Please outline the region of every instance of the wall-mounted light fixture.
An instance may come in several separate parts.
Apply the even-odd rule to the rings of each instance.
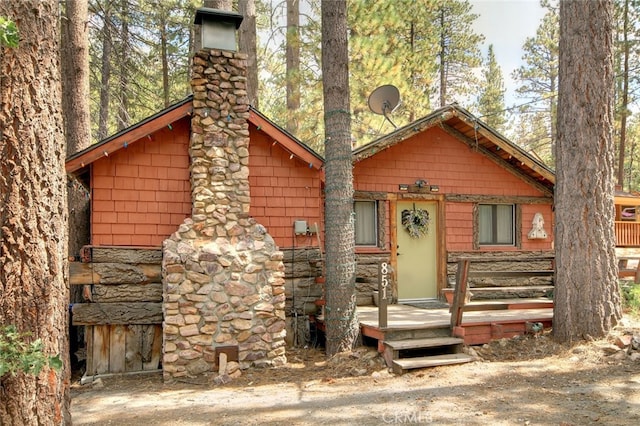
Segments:
[[[439,192],[439,186],[435,185],[430,185],[430,192]]]
[[[409,185],[407,184],[399,184],[399,191],[408,191],[409,187]]]

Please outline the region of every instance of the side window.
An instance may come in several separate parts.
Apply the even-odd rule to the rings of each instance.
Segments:
[[[355,223],[355,244],[362,246],[377,246],[377,237],[378,233],[377,226],[377,203],[374,201],[354,201]]]
[[[478,233],[480,245],[515,245],[515,206],[512,204],[480,204],[478,207]]]

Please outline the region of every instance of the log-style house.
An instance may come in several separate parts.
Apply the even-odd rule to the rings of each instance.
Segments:
[[[161,369],[167,379],[216,371],[221,355],[241,368],[276,365],[285,361],[285,334],[290,344],[307,341],[311,326],[307,316],[316,314],[322,294],[323,202],[324,163],[321,156],[247,104],[245,82],[246,55],[222,48],[199,49],[192,62],[192,96],[68,158],[66,173],[86,187],[91,199],[91,240],[70,266],[70,284],[84,286],[85,301],[73,305],[73,325],[86,325],[87,375]],[[454,282],[456,261],[463,256],[524,258],[550,252],[553,247],[553,172],[462,108],[452,104],[353,151],[357,266],[356,279],[358,305],[371,305],[378,282],[378,265],[382,260],[392,266],[391,282],[394,299],[404,304],[439,299]],[[200,20],[213,16],[239,26],[240,15],[199,8]]]
[[[533,256],[552,250],[552,213],[553,173],[460,107],[452,105],[440,109],[378,140],[354,150],[354,170],[358,304],[373,304],[372,294],[377,285],[377,264],[384,259],[394,268],[393,291],[398,301],[408,303],[442,297],[442,290],[453,284],[456,260],[463,255],[488,256]],[[160,337],[162,291],[160,267],[162,242],[178,229],[191,212],[188,147],[193,98],[189,98],[67,159],[67,171],[91,190],[91,240],[82,254],[82,261],[71,265],[71,284],[89,285],[86,303],[74,306],[74,323],[89,325],[88,346],[121,340],[124,348],[128,339],[124,324],[152,323]],[[309,327],[304,317],[314,312],[323,290],[314,278],[321,275],[321,248],[323,239],[322,157],[255,110],[249,109],[249,180],[251,196],[249,215],[265,226],[285,255],[287,314],[291,322],[302,322],[295,327],[289,323],[289,334],[302,342]],[[415,209],[428,213],[427,233],[418,239],[410,237],[402,217]],[[96,372],[127,370],[128,359],[111,355],[113,368],[104,358],[91,369]],[[154,340],[158,352],[161,340],[146,338],[150,342],[140,346],[140,359],[149,359]],[[542,216],[542,233],[532,234],[535,215]],[[114,317],[126,313],[128,318],[114,322]],[[102,317],[112,308],[115,313]]]

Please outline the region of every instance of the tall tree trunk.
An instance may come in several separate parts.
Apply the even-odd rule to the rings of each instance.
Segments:
[[[415,54],[416,46],[415,48],[416,39],[415,26],[414,22],[410,22],[410,50],[412,54]],[[415,109],[410,109],[408,120],[410,123],[416,120]],[[411,81],[412,87],[416,81],[417,77],[415,69],[412,66],[411,71]]]
[[[629,66],[630,44],[628,39],[629,23],[629,0],[625,0],[624,4],[623,19],[623,46],[622,53],[623,57],[622,82],[622,101],[620,107],[620,135],[618,157],[617,183],[622,190],[624,184],[624,180],[626,141],[626,133],[628,109],[629,81]]]
[[[247,94],[250,104],[257,109],[259,108],[259,100],[258,95],[259,87],[258,79],[257,48],[256,10],[255,5],[255,0],[238,0],[238,7],[239,13],[243,16],[243,20],[239,29],[239,51],[248,55],[247,62]]]
[[[100,99],[99,118],[98,133],[97,138],[101,140],[107,137],[109,133],[110,88],[111,72],[112,36],[112,30],[111,4],[108,0],[103,6],[104,14],[103,18],[102,39],[101,74]]]
[[[129,108],[129,57],[130,36],[129,31],[129,17],[127,0],[121,0],[120,10],[121,14],[121,33],[120,35],[121,39],[119,57],[119,75],[118,98],[119,102],[118,109],[117,129],[120,131],[126,128],[130,125]]]
[[[204,0],[204,7],[212,8],[222,10],[228,10],[228,11],[232,10],[232,0]]]
[[[61,48],[62,104],[65,120],[65,136],[67,143],[67,155],[71,155],[85,148],[91,144],[91,125],[89,109],[89,66],[88,21],[88,5],[87,0],[65,0],[64,5],[65,9],[61,27]]]
[[[0,2],[0,16],[6,16],[17,24],[20,34],[19,46],[15,49],[3,48],[0,57],[0,184],[0,325],[14,324],[19,331],[32,333],[32,339],[41,339],[45,355],[61,354],[64,364],[60,372],[46,367],[35,378],[20,372],[0,377],[0,425],[61,425],[70,423],[69,406],[68,320],[67,251],[67,207],[64,163],[66,151],[60,102],[61,92],[58,62],[59,48],[58,18],[59,8],[57,0],[13,0]]]
[[[286,95],[287,117],[286,129],[293,135],[298,135],[298,121],[297,116],[300,106],[300,48],[299,17],[300,13],[299,6],[299,0],[287,0],[287,23],[286,46]]]
[[[203,7],[208,8],[231,11],[232,9],[232,0],[203,0]],[[201,47],[201,25],[196,25],[194,29],[194,52],[200,51]]]
[[[556,279],[554,319],[554,338],[563,342],[605,335],[621,318],[620,297],[617,280],[617,266],[615,256],[614,214],[613,209],[614,180],[613,176],[614,154],[612,137],[613,75],[612,27],[613,19],[613,3],[607,0],[565,0],[560,3],[558,138],[556,158]]]
[[[440,107],[446,106],[446,96],[447,82],[446,69],[447,65],[446,52],[446,43],[445,20],[445,13],[441,6],[440,17],[440,52],[439,56],[440,62]]]
[[[168,107],[170,104],[170,98],[169,75],[168,63],[167,40],[167,12],[163,9],[161,17],[160,28],[161,53],[162,69],[163,88],[163,92],[164,108]],[[159,7],[164,8],[160,4]]]
[[[325,201],[325,225],[326,275],[325,298],[326,346],[327,356],[352,349],[358,336],[358,323],[356,313],[355,286],[355,243],[353,205],[353,180],[351,156],[351,117],[350,113],[346,0],[334,0],[321,2],[322,28],[322,66],[324,106],[326,172]]]
[[[551,120],[550,121],[550,129],[551,133],[550,137],[551,141],[551,145],[552,161],[555,161],[554,155],[555,156],[557,140],[558,137],[557,132],[557,100],[552,97],[549,100],[549,107]],[[556,93],[557,86],[557,82],[555,76],[551,76],[549,83],[550,83],[550,93]]]
[[[61,69],[63,94],[62,99],[62,106],[65,128],[65,135],[67,146],[67,156],[88,147],[91,143],[91,128],[89,98],[89,57],[88,34],[88,4],[86,0],[65,0],[64,5],[65,9],[61,25]],[[90,243],[89,223],[90,219],[90,206],[87,190],[79,183],[75,181],[70,181],[67,187],[67,192],[69,219],[68,224],[69,236],[68,253],[69,257],[78,257],[82,247]],[[70,291],[70,303],[83,302],[82,286],[74,286]],[[76,341],[71,343],[73,354]]]

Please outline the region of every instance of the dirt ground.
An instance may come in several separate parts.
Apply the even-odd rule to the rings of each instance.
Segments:
[[[288,350],[288,365],[276,369],[252,370],[224,385],[215,385],[211,379],[164,385],[160,374],[104,378],[88,385],[74,384],[72,388],[72,412],[74,425],[372,425],[395,424],[484,425],[640,425],[640,351],[618,350],[614,344],[619,336],[640,335],[640,320],[626,317],[607,339],[566,346],[557,344],[546,334],[497,341],[482,347],[473,347],[479,358],[472,363],[411,371],[400,376],[390,374],[373,348],[361,347],[352,353],[326,360],[322,351],[315,348]]]

